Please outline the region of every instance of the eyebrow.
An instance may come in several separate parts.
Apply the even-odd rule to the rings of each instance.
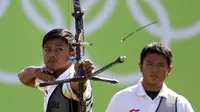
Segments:
[[[164,62],[160,62],[157,64],[166,64]]]
[[[149,63],[153,63],[151,61],[147,60],[146,62]]]
[[[57,44],[59,45],[55,45],[58,46],[64,46],[60,44]]]
[[[57,43],[56,47],[62,47],[64,45],[58,44]],[[48,48],[52,46],[49,45],[45,45],[44,48]]]
[[[164,62],[160,62],[157,64],[164,65],[166,64]],[[148,60],[145,62],[153,64],[151,63],[154,63]]]

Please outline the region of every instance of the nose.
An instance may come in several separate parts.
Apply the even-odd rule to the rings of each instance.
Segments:
[[[153,67],[152,70],[152,72],[157,72],[158,70],[158,68],[157,67]]]
[[[49,53],[49,57],[55,57],[55,53],[56,52],[52,51]]]

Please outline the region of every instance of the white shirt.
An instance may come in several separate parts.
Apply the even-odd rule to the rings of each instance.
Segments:
[[[50,86],[42,87],[38,87],[38,89],[42,91],[43,93],[44,91],[44,112],[46,112],[46,110],[48,102],[49,99],[54,90],[57,86],[58,85],[52,85]],[[64,95],[68,98],[71,99],[78,100],[77,96],[75,94],[72,90],[71,85],[70,87],[70,83],[64,83],[63,86],[62,90]],[[59,76],[56,80],[60,80],[65,79],[73,78],[74,74],[74,66],[72,65],[71,67],[67,69],[64,73]],[[83,94],[84,98],[87,99],[91,97],[91,93],[92,89],[90,83],[90,81],[88,81],[87,82],[86,81],[87,87]],[[39,85],[39,83],[44,82],[38,79],[34,80],[37,82],[34,84]],[[87,101],[86,102],[87,104]]]
[[[168,98],[168,93],[172,93],[173,94],[175,93],[164,84],[161,90],[155,99],[153,100],[147,95],[144,89],[142,84],[142,80],[140,80],[138,84],[127,88],[116,93],[112,98],[107,108],[106,112],[155,112],[157,108],[161,98],[162,97]],[[194,112],[194,111],[191,105],[188,100],[184,97],[180,95],[178,96],[177,105],[177,112]],[[133,111],[134,109],[140,111]]]

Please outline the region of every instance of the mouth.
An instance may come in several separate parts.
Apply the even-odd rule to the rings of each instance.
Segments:
[[[152,75],[151,78],[153,79],[157,79],[159,77],[155,75]]]
[[[58,62],[54,59],[50,59],[49,61],[48,59],[48,63],[54,63]]]

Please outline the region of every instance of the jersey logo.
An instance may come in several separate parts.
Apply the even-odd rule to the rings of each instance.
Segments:
[[[45,90],[45,94],[48,95],[48,90]]]
[[[140,110],[138,109],[133,109],[128,112],[140,112]]]
[[[51,107],[54,108],[59,108],[59,102],[56,101],[52,101],[51,103]]]

